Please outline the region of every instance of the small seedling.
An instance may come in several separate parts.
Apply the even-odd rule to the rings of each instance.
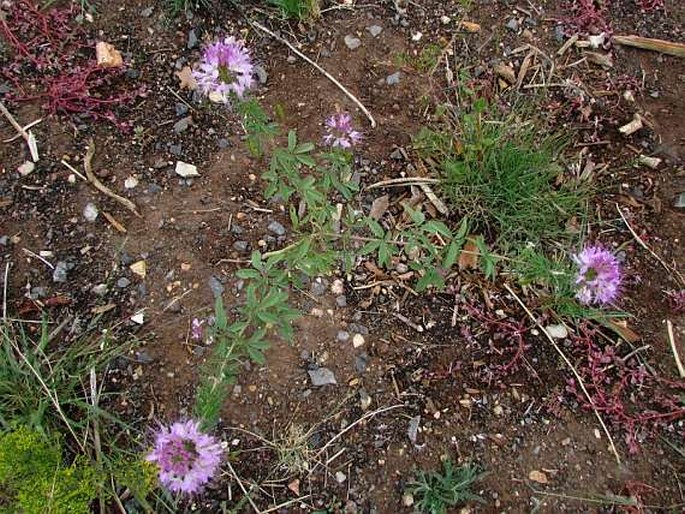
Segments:
[[[447,459],[443,463],[443,472],[432,471],[426,472],[422,470],[418,471],[415,480],[410,483],[407,490],[415,499],[417,512],[431,514],[446,514],[448,507],[453,507],[471,501],[483,502],[482,498],[470,491],[471,487],[486,475],[480,472],[477,467],[470,464],[465,464],[455,468],[451,460]]]

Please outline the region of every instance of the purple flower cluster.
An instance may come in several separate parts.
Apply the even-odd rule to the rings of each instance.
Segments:
[[[221,446],[214,437],[201,432],[199,428],[199,422],[189,420],[185,422],[177,422],[168,427],[161,426],[156,435],[155,446],[153,451],[146,456],[146,460],[157,464],[159,468],[159,476],[160,482],[173,492],[190,493],[197,493],[214,475],[219,467],[223,451]]]
[[[330,116],[326,121],[326,134],[323,139],[324,143],[332,147],[338,147],[346,149],[359,143],[363,137],[362,133],[353,129],[351,117],[349,113],[337,113]]]
[[[619,264],[615,256],[609,251],[599,246],[588,246],[581,252],[573,257],[579,268],[575,283],[578,288],[576,296],[580,302],[587,305],[593,304],[605,304],[611,302],[618,296],[621,279]]]
[[[204,320],[199,319],[194,317],[191,322],[191,326],[190,333],[191,339],[197,341],[201,341],[203,337],[203,328]]]
[[[201,91],[210,97],[210,100],[220,103],[229,103],[231,92],[240,98],[242,98],[246,90],[251,88],[253,84],[253,65],[248,51],[244,46],[243,42],[236,40],[232,37],[228,37],[210,45],[205,48],[202,61],[197,69],[193,71],[193,76],[196,80]]]

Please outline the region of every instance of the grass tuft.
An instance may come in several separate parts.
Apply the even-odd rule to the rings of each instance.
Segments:
[[[472,112],[463,115],[456,140],[444,133],[424,129],[416,139],[415,145],[419,152],[428,153],[439,162],[443,192],[459,215],[468,218],[473,226],[479,229],[494,241],[500,250],[510,250],[526,243],[536,243],[568,239],[573,234],[566,228],[569,220],[583,216],[586,191],[562,175],[564,169],[558,161],[565,144],[564,138],[556,135],[539,138],[533,125],[516,123],[513,119],[487,119],[487,108],[484,101],[476,100]]]
[[[418,471],[415,480],[409,483],[408,490],[416,500],[416,510],[421,513],[434,514],[446,514],[448,507],[454,507],[469,501],[483,502],[482,498],[470,491],[471,487],[485,476],[485,473],[481,473],[476,466],[465,464],[455,468],[451,460],[447,459],[443,463],[443,473],[436,471],[426,472],[422,470]]]

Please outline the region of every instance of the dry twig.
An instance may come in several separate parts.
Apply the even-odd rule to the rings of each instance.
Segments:
[[[31,131],[26,131],[16,120],[6,107],[2,101],[0,101],[0,111],[15,129],[25,140],[30,151],[32,159],[35,163],[39,160],[39,156],[35,137]]]
[[[256,505],[247,491],[242,482],[235,471],[229,460],[227,458],[226,463],[231,473],[236,481],[243,492],[248,501],[254,510],[258,514],[263,514],[260,510]]]
[[[142,217],[139,212],[135,204],[129,200],[118,195],[102,184],[92,171],[92,159],[95,153],[95,145],[92,139],[89,142],[88,149],[84,158],[84,167],[88,181],[92,183],[97,189],[118,202],[134,213],[137,217]]]
[[[292,45],[290,42],[279,36],[256,21],[250,21],[251,25],[274,38],[287,46],[297,55],[315,68],[331,81],[347,96],[356,104],[369,120],[372,128],[376,128],[376,122],[375,120],[367,108],[362,104],[360,100],[356,97],[329,73],[314,61],[305,55]]]
[[[597,409],[583,381],[578,372],[568,358],[563,352],[556,342],[519,297],[507,283],[503,285],[524,310],[529,317],[552,344],[554,348],[571,370],[575,377],[584,394],[592,407],[595,414],[602,428],[608,439],[611,449],[614,454],[618,464],[621,464],[621,460],[611,435],[607,427]]]
[[[685,44],[658,39],[642,37],[634,35],[615,35],[611,38],[614,43],[625,46],[629,46],[641,49],[649,50],[678,57],[685,57]]]
[[[682,363],[676,346],[672,322],[670,320],[666,320],[668,337],[671,350],[673,354],[678,371],[680,378],[685,378],[685,368]]]
[[[634,230],[624,215],[617,202],[615,206],[625,224],[637,242],[655,258],[669,273],[676,276],[681,284],[685,286],[685,280],[678,270],[667,265],[664,260],[649,247],[639,236]]]

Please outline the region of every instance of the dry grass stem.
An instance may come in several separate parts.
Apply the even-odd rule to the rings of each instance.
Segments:
[[[639,236],[634,230],[624,215],[617,202],[615,205],[617,210],[623,221],[637,242],[655,258],[670,275],[675,275],[682,286],[685,285],[685,280],[678,270],[666,264],[664,260],[649,247]]]
[[[95,145],[93,140],[91,139],[89,143],[88,149],[84,158],[84,167],[88,181],[92,183],[96,188],[106,195],[115,200],[131,211],[137,216],[142,218],[135,204],[129,200],[120,196],[112,191],[103,184],[100,181],[95,175],[92,170],[92,159],[95,153]]]
[[[551,343],[554,348],[571,370],[583,392],[592,407],[595,414],[602,428],[608,439],[611,449],[614,454],[618,464],[621,464],[621,460],[611,435],[601,416],[597,410],[591,397],[580,375],[571,362],[547,331],[540,323],[520,298],[511,288],[506,282],[504,286],[507,290],[519,304],[530,318]]]
[[[675,341],[673,326],[672,322],[670,320],[666,320],[667,330],[670,347],[673,354],[680,378],[685,378],[685,368],[682,363]]]
[[[250,21],[251,25],[274,38],[287,46],[297,55],[302,59],[311,65],[319,71],[332,82],[347,96],[358,106],[368,119],[372,128],[376,128],[376,122],[375,120],[369,111],[361,102],[361,101],[348,90],[337,80],[317,63],[302,53],[289,42],[276,34],[259,23],[255,21]]]

